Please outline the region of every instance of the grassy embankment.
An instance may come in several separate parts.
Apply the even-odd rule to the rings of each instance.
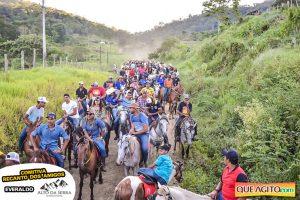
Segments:
[[[22,116],[30,106],[35,105],[38,96],[46,96],[49,103],[47,103],[45,110],[45,114],[50,111],[57,112],[59,117],[62,114],[61,109],[61,105],[63,102],[63,94],[68,93],[70,94],[72,98],[75,98],[75,92],[78,87],[78,81],[83,80],[87,89],[89,88],[92,82],[96,81],[101,85],[107,78],[110,73],[83,70],[71,68],[48,68],[47,69],[39,68],[23,71],[11,71],[6,74],[0,74],[0,150],[5,152],[13,150],[17,150],[17,144],[18,138],[23,127]]]
[[[228,27],[219,34],[207,38],[192,47],[181,42],[169,40],[167,50],[162,47],[158,54],[163,61],[174,64],[179,68],[184,85],[188,93],[192,94],[193,116],[199,124],[199,140],[193,144],[192,159],[187,160],[187,165],[182,186],[196,192],[204,194],[214,190],[222,172],[223,164],[223,159],[220,155],[221,149],[233,147],[238,150],[241,156],[241,165],[247,173],[251,182],[297,182],[297,187],[299,188],[300,173],[300,58],[300,46],[292,47],[292,37],[296,37],[299,43],[300,34],[294,30],[299,28],[299,21],[293,24],[291,16],[299,16],[299,8],[288,11],[272,12],[257,16],[245,18],[243,23]],[[297,195],[299,200],[299,189]]]

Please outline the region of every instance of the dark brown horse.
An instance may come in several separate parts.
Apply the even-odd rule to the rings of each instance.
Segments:
[[[173,87],[167,97],[167,103],[169,103],[169,109],[170,115],[169,119],[174,119],[174,115],[176,114],[177,104],[180,100],[181,95],[183,95],[184,91],[183,85],[179,84],[175,87]],[[164,95],[165,88],[162,87],[159,92],[158,98],[160,103],[163,103],[162,102]]]
[[[73,133],[74,129],[69,120],[65,121],[60,125],[65,131],[68,134],[70,139],[67,147],[64,154],[68,159],[69,165],[69,171],[70,171],[72,167],[71,164],[71,157],[72,149],[75,149],[76,141],[77,140],[73,137]],[[59,140],[59,146],[62,147],[63,143],[63,141],[61,140]]]
[[[78,153],[78,161],[80,178],[80,182],[79,186],[80,188],[78,198],[78,200],[82,200],[82,191],[84,175],[87,173],[90,174],[90,186],[91,192],[90,199],[93,200],[94,198],[93,190],[94,186],[94,181],[96,181],[96,177],[99,171],[99,184],[102,184],[103,182],[101,168],[99,169],[100,164],[98,162],[100,155],[98,152],[96,145],[91,141],[90,141],[85,137],[83,135],[83,131],[81,127],[80,127],[76,129],[74,133],[75,133],[80,137],[78,141],[79,141],[77,145]]]
[[[29,163],[43,163],[48,164],[57,165],[56,159],[54,157],[50,156],[50,155],[47,150],[37,150],[39,151],[34,151],[31,158],[30,157]]]
[[[139,177],[137,176],[127,176],[116,186],[115,191],[114,199],[117,200],[129,200],[133,199],[138,200],[146,200],[144,188],[143,183]],[[179,161],[177,161],[173,163],[174,167],[170,178],[171,181],[174,177],[178,182],[182,182],[182,175],[183,163]]]

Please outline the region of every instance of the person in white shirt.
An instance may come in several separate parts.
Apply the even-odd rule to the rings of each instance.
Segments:
[[[62,104],[63,116],[62,118],[56,121],[56,124],[59,125],[65,120],[69,120],[73,127],[73,128],[77,128],[79,125],[79,119],[78,106],[76,102],[70,99],[70,95],[68,94],[64,94],[64,101],[66,101]]]

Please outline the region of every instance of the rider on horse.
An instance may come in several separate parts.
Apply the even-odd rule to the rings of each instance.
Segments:
[[[91,106],[93,102],[96,97],[100,97],[101,100],[105,98],[106,94],[106,92],[104,88],[98,85],[98,82],[94,82],[91,86],[93,86],[89,89],[88,94],[88,96],[90,100],[89,102],[89,106]]]
[[[173,78],[172,80],[170,75],[167,75],[167,79],[164,80],[164,87],[165,89],[164,94],[164,98],[163,99],[165,103],[167,100],[167,98],[173,86]]]
[[[180,134],[180,126],[182,121],[185,117],[190,116],[190,115],[192,111],[192,104],[188,101],[190,100],[190,96],[187,94],[185,94],[184,97],[184,101],[179,104],[178,107],[177,112],[179,116],[179,117],[176,122],[175,126],[176,128],[175,135],[176,139]]]
[[[70,99],[70,95],[68,94],[64,94],[64,101],[66,101],[62,104],[63,116],[62,118],[56,121],[56,124],[59,125],[66,120],[69,120],[73,127],[74,128],[78,127],[79,125],[79,118],[78,107],[76,102]]]
[[[26,126],[22,131],[19,140],[19,151],[22,152],[24,145],[24,140],[26,139],[27,135],[27,131],[28,127],[35,126],[34,130],[41,124],[44,116],[44,108],[47,102],[46,97],[38,97],[37,104],[37,105],[30,107],[25,114],[23,120]]]
[[[81,126],[87,139],[94,142],[98,148],[99,151],[101,155],[101,158],[100,162],[102,162],[103,166],[104,169],[105,165],[105,158],[107,155],[106,153],[104,141],[105,137],[107,137],[107,130],[104,122],[100,119],[95,117],[95,113],[94,109],[90,108],[87,112],[87,114],[86,118],[83,119],[82,122]]]
[[[142,112],[139,111],[139,107],[138,104],[134,103],[134,104],[129,105],[131,116],[130,114],[130,118],[131,130],[130,128],[129,134],[134,135],[138,138],[141,145],[142,156],[143,158],[141,164],[144,162],[144,165],[147,166],[148,154],[149,131],[148,119],[146,115]]]
[[[170,149],[170,145],[169,144],[166,144],[159,146],[158,151],[159,156],[158,157],[154,163],[149,166],[149,168],[141,168],[138,173],[144,175],[151,176],[149,177],[153,178],[158,181],[161,185],[167,185],[169,182],[170,177],[172,173],[173,167],[173,162],[171,158],[168,154],[168,153]]]
[[[57,165],[63,168],[64,166],[64,160],[62,156],[66,149],[70,139],[66,132],[65,133],[64,129],[59,126],[55,124],[56,116],[56,114],[52,112],[49,112],[46,118],[48,118],[48,123],[44,124],[39,127],[38,127],[36,131],[31,133],[30,136],[30,140],[33,145],[34,149],[34,151],[38,151],[39,148],[45,150],[56,159],[57,163]],[[64,141],[63,145],[61,149],[58,146],[58,142],[60,137],[63,137]],[[40,140],[39,147],[38,146],[35,139],[36,136],[39,136]]]
[[[81,104],[84,111],[85,113],[87,109],[87,101],[86,103],[87,95],[87,90],[84,86],[84,85],[83,81],[80,81],[79,83],[79,87],[76,91],[76,95],[77,101]],[[79,114],[81,114],[80,112]]]

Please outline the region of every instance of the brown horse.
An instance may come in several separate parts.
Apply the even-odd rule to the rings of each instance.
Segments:
[[[69,165],[69,171],[70,171],[72,167],[71,162],[71,157],[72,149],[75,149],[75,144],[76,140],[73,136],[73,133],[74,129],[70,122],[71,121],[67,121],[69,120],[65,121],[60,125],[65,131],[68,134],[70,139],[67,147],[64,154],[68,159]],[[63,143],[62,138],[60,138],[59,142],[59,146],[62,147]]]
[[[183,95],[184,91],[183,85],[179,84],[175,87],[173,87],[167,97],[167,103],[169,103],[169,109],[170,115],[169,119],[174,119],[174,114],[176,114],[177,104],[180,99],[181,95]],[[163,101],[164,94],[165,90],[166,89],[162,87],[159,92],[158,99],[161,104]]]
[[[48,164],[57,165],[56,159],[54,157],[50,156],[50,155],[47,150],[37,150],[39,151],[34,151],[31,158],[30,157],[29,163],[43,163]]]
[[[143,183],[139,177],[140,176],[127,176],[116,186],[115,190],[114,199],[117,200],[129,200],[133,199],[138,200],[146,200],[144,187]],[[179,161],[175,161],[177,162],[173,162],[174,166],[170,180],[174,178],[179,182],[183,181],[182,180],[182,175],[183,163]]]
[[[94,198],[93,189],[94,185],[94,181],[96,181],[96,177],[99,171],[99,184],[102,184],[103,182],[101,168],[99,169],[98,155],[100,158],[100,153],[97,152],[97,148],[94,143],[83,136],[83,131],[81,127],[80,127],[75,130],[75,131],[80,137],[79,141],[77,145],[78,151],[78,161],[80,178],[80,182],[79,186],[80,188],[78,198],[78,200],[82,200],[82,191],[84,175],[87,173],[90,174],[90,186],[91,192],[90,199],[93,200]]]

